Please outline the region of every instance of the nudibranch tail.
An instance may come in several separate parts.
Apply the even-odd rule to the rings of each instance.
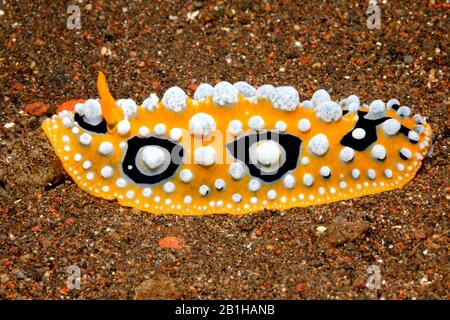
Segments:
[[[116,199],[120,204],[155,213],[169,213],[190,215],[218,213],[242,214],[265,209],[284,209],[314,205],[349,199],[399,188],[413,179],[430,147],[432,132],[424,117],[411,114],[411,109],[393,98],[386,103],[377,99],[368,105],[362,104],[357,96],[353,95],[335,102],[323,88],[315,92],[310,100],[300,101],[299,93],[293,87],[265,85],[255,88],[246,82],[221,82],[213,86],[206,84],[199,85],[192,100],[179,86],[167,89],[161,100],[153,93],[138,106],[132,99],[115,100],[109,91],[104,74],[100,72],[97,83],[100,99],[90,99],[76,104],[73,111],[64,110],[43,122],[42,126],[65,169],[80,188],[95,196],[111,200]]]

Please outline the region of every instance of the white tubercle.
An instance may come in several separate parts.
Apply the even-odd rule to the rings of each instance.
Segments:
[[[400,122],[395,119],[389,119],[385,121],[384,121],[382,125],[382,126],[384,133],[391,136],[397,134],[401,127],[401,126]]]
[[[158,105],[159,101],[159,100],[158,96],[154,93],[151,93],[149,97],[144,100],[142,104],[142,107],[148,111],[154,111]]]
[[[228,127],[228,131],[231,135],[236,136],[242,133],[243,131],[243,126],[241,121],[237,120],[233,120],[229,122]]]
[[[182,171],[181,169],[179,176],[182,182],[187,183],[189,183],[193,178],[193,174],[191,170],[187,169],[183,169]]]
[[[194,94],[194,100],[199,101],[200,101],[204,100],[213,95],[214,91],[214,89],[210,84],[206,83],[201,83],[197,88]]]
[[[310,130],[311,126],[311,124],[309,119],[303,118],[304,119],[300,119],[297,126],[300,131],[303,132],[308,132]]]
[[[352,137],[358,140],[359,140],[363,139],[366,135],[366,131],[362,128],[357,128],[352,131]]]
[[[154,130],[155,134],[158,135],[164,135],[166,132],[166,128],[165,124],[161,123],[159,123],[155,125]]]
[[[261,184],[259,180],[255,179],[251,179],[248,183],[248,188],[251,192],[255,192],[261,189]]]
[[[313,101],[307,100],[303,100],[305,101],[301,102],[302,107],[306,109],[313,109],[314,107],[313,103],[311,102]]]
[[[258,99],[269,99],[270,94],[275,90],[275,88],[274,86],[269,84],[266,84],[261,86],[256,90],[255,95],[257,98]]]
[[[246,82],[242,81],[240,81],[233,84],[233,86],[238,90],[241,95],[247,98],[249,98],[255,96],[256,92],[256,89],[252,86]]]
[[[154,170],[160,167],[165,161],[165,155],[161,148],[154,146],[147,146],[143,148],[142,153],[142,159],[146,166],[152,170]]]
[[[230,83],[226,81],[224,81],[219,83],[214,87],[213,100],[214,103],[222,107],[226,107],[231,106],[237,103],[239,98],[239,91]]]
[[[341,108],[336,102],[332,101],[327,101],[323,102],[315,108],[317,118],[327,123],[333,122],[339,120],[342,116],[342,110]]]
[[[135,103],[133,99],[118,99],[116,103],[122,110],[125,118],[128,119],[133,119],[137,116],[138,110],[137,104]]]
[[[89,124],[94,126],[99,124],[103,119],[100,102],[94,99],[89,99],[85,101],[85,102],[83,110],[84,120]]]
[[[242,164],[238,163],[232,163],[229,167],[229,173],[232,178],[236,180],[241,180],[244,174],[244,168]]]
[[[163,186],[163,190],[167,193],[170,194],[174,192],[175,190],[175,185],[174,183],[169,181],[170,182],[166,182]]]
[[[270,166],[279,163],[281,155],[280,145],[276,142],[271,140],[264,140],[266,141],[262,141],[255,147],[257,161],[264,166]]]
[[[322,103],[327,101],[331,101],[331,98],[327,91],[323,89],[318,89],[320,90],[315,91],[312,97],[311,102],[313,103],[313,107],[315,108],[322,104]]]
[[[399,100],[395,99],[390,99],[386,104],[386,108],[389,109],[393,109],[391,108],[395,105],[399,106],[400,104]]]
[[[170,138],[175,141],[180,141],[183,133],[181,129],[179,128],[172,128],[170,131]]]
[[[313,155],[320,156],[324,155],[328,150],[329,146],[329,142],[327,136],[324,134],[320,133],[311,138],[311,139],[308,144],[308,148],[309,152],[313,154]]]
[[[351,102],[348,106],[348,108],[347,108],[350,113],[355,113],[359,110],[360,106],[360,105],[354,102]]]
[[[411,110],[410,108],[406,106],[401,106],[397,111],[397,116],[403,119],[407,119],[411,114]]]
[[[355,152],[352,148],[348,147],[344,147],[340,152],[339,155],[340,160],[347,163],[353,160],[355,156]]]
[[[364,118],[374,120],[382,118],[385,116],[385,103],[381,100],[375,100],[369,105],[369,109],[367,114]]]
[[[403,158],[408,159],[410,159],[412,157],[412,153],[410,149],[406,148],[401,148],[400,150],[400,154],[401,154]]]
[[[100,173],[103,178],[107,179],[112,177],[114,173],[114,169],[110,166],[104,166],[101,170],[101,172]]]
[[[202,185],[199,187],[199,191],[200,195],[205,196],[207,196],[210,192],[210,188],[206,185]]]
[[[291,174],[287,174],[284,178],[283,180],[283,184],[285,188],[290,189],[294,188],[294,187],[296,183],[295,177]]]
[[[215,188],[220,191],[224,189],[226,185],[225,181],[224,180],[219,178],[220,179],[216,179],[214,183]]]
[[[285,111],[291,111],[295,110],[300,103],[298,91],[294,88],[290,86],[282,86],[277,88],[270,94],[269,98],[274,108]]]
[[[126,119],[124,119],[120,121],[119,122],[117,125],[117,132],[121,135],[127,135],[130,131],[131,127],[130,122]]]
[[[262,117],[258,115],[254,116],[252,116],[248,121],[248,125],[251,129],[258,130],[264,129],[265,125],[265,123]]]
[[[325,177],[329,177],[331,173],[331,169],[327,166],[323,166],[321,167],[319,173],[320,171],[321,176]]]
[[[93,139],[91,135],[88,133],[82,133],[84,134],[80,135],[79,140],[80,144],[84,146],[88,146],[92,143]]]
[[[105,142],[101,142],[101,143],[99,146],[98,150],[101,155],[108,156],[112,155],[114,148],[112,143],[107,141],[103,141]]]
[[[305,175],[304,173],[302,180],[304,185],[307,186],[311,186],[313,184],[314,180],[313,176],[311,174],[307,173]]]
[[[376,159],[379,160],[383,160],[385,159],[387,154],[384,146],[380,144],[377,144],[373,146],[371,150],[371,156]]]
[[[191,133],[192,134],[196,136],[202,137],[207,137],[214,133],[216,129],[216,123],[214,119],[211,115],[201,112],[192,116],[190,120],[189,121],[189,129]]]
[[[348,107],[353,103],[357,105],[359,109],[360,104],[360,100],[358,96],[354,95],[349,95],[351,96],[347,97],[346,102],[347,100],[347,107]]]
[[[195,150],[194,155],[194,163],[204,166],[209,166],[213,165],[216,161],[216,150],[211,146],[206,146],[204,147],[200,147]]]
[[[275,123],[275,129],[281,132],[285,132],[287,129],[287,124],[283,121],[280,120]]]
[[[163,105],[170,110],[174,112],[180,112],[186,109],[187,103],[187,96],[186,94],[181,88],[177,87],[171,87],[165,92],[163,97],[162,100]]]
[[[141,126],[138,130],[138,136],[142,138],[146,138],[150,136],[150,131],[148,127],[146,126]]]

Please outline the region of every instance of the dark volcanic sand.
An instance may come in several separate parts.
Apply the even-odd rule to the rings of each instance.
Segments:
[[[0,243],[0,299],[175,298],[306,299],[325,298],[449,299],[449,235],[449,77],[449,8],[436,0],[437,6],[428,5],[427,1],[379,1],[382,13],[381,30],[367,30],[366,23],[368,1],[311,1],[301,5],[289,0],[277,3],[260,1],[158,1],[145,5],[138,1],[115,1],[81,2],[82,29],[78,31],[66,29],[67,1],[7,1],[0,5],[4,13],[0,18]],[[199,217],[157,216],[131,209],[87,195],[64,173],[39,125],[44,118],[21,112],[30,102],[46,102],[52,114],[60,103],[71,99],[97,97],[95,82],[98,70],[107,73],[114,97],[131,97],[140,103],[151,91],[162,95],[165,89],[177,85],[192,93],[193,83],[243,80],[257,86],[265,83],[296,86],[302,99],[309,98],[315,90],[322,87],[330,91],[334,99],[356,93],[367,103],[377,98],[387,100],[394,97],[427,117],[433,128],[436,141],[432,156],[425,159],[417,177],[402,189],[334,204],[283,211],[264,211],[245,216],[209,216]],[[82,290],[66,290],[67,267],[74,263],[82,269]],[[381,270],[382,283],[379,291],[366,288],[367,268],[376,264]],[[182,247],[178,250],[161,247],[157,241],[168,236],[178,237]],[[187,21],[187,14],[196,10],[200,13],[193,21]],[[323,225],[328,229],[321,235],[315,230]],[[11,129],[3,127],[8,122],[16,123]]]

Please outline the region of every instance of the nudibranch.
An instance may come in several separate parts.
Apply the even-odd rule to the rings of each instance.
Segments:
[[[152,94],[139,106],[131,99],[115,100],[110,93],[104,75],[100,72],[97,83],[100,98],[73,103],[73,110],[64,110],[43,122],[42,126],[65,169],[80,188],[92,195],[110,200],[117,199],[119,204],[155,213],[190,215],[219,213],[242,214],[265,209],[284,209],[322,204],[373,194],[402,187],[414,177],[430,147],[433,131],[420,114],[412,115],[410,108],[393,99],[386,102],[377,99],[366,106],[355,94],[335,102],[324,89],[317,90],[310,100],[301,101],[297,90],[292,87],[266,85],[256,88],[245,82],[219,82],[214,87],[208,84],[200,84],[191,99],[179,86],[167,90],[160,101],[156,94]]]

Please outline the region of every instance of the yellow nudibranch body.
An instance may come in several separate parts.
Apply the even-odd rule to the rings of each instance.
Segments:
[[[300,102],[298,93],[293,87],[276,87],[265,85],[257,89],[244,82],[235,83],[221,82],[214,87],[201,83],[191,100],[178,86],[168,89],[160,102],[154,93],[139,106],[130,99],[115,100],[109,92],[104,75],[100,72],[98,80],[99,100],[90,99],[75,105],[73,110],[65,110],[43,122],[42,126],[65,169],[80,188],[92,195],[110,200],[117,199],[119,204],[158,214],[196,215],[218,213],[243,214],[265,209],[284,209],[309,206],[349,199],[399,188],[413,179],[430,147],[432,130],[421,115],[412,116],[409,108],[392,99],[387,102],[376,100],[368,105],[362,105],[357,96],[352,95],[337,102],[332,101],[328,93],[322,89],[315,92],[311,100]]]

